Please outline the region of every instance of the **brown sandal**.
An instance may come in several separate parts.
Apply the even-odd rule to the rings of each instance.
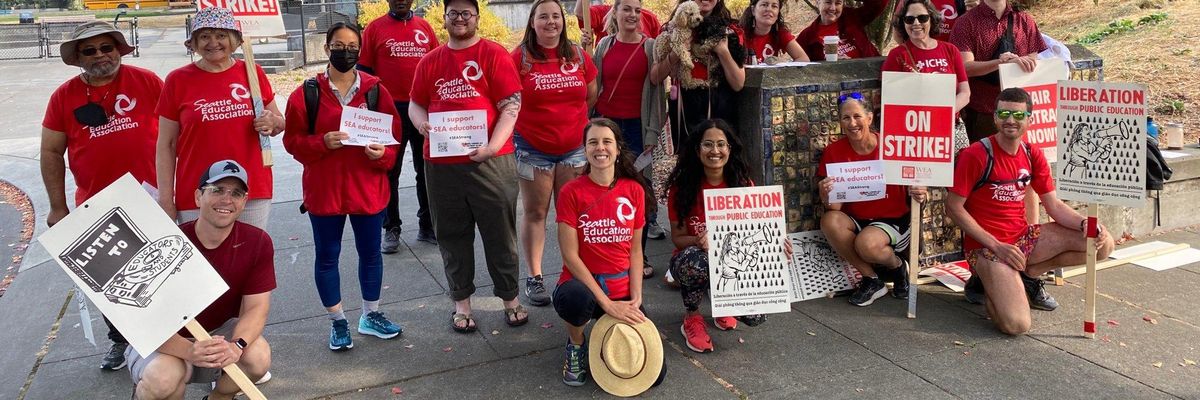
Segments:
[[[505,316],[505,321],[508,326],[515,327],[525,325],[529,319],[529,313],[519,304],[512,308],[504,308]],[[523,313],[526,315],[519,319],[516,318],[519,313]]]
[[[466,334],[472,333],[477,331],[477,327],[474,323],[473,318],[467,314],[452,312],[452,321],[451,326],[454,331],[459,333]],[[465,321],[467,323],[463,326],[459,326],[457,323]]]

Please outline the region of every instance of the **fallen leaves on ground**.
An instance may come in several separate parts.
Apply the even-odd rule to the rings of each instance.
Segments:
[[[454,349],[451,347],[446,347],[441,350],[444,352],[450,352]]]
[[[1158,321],[1156,319],[1149,316],[1144,316],[1143,319],[1145,321],[1152,324],[1157,325],[1158,323]]]
[[[391,390],[392,394],[397,395],[402,394],[403,392],[403,390],[401,388],[397,387],[392,387]]]
[[[811,331],[806,331],[807,335],[812,336],[816,336],[816,333]]]
[[[410,349],[414,348],[414,345],[410,344],[408,345],[407,345],[402,346],[406,349]]]
[[[494,330],[490,333],[493,335],[499,335],[500,333],[500,331],[498,330]]]
[[[1162,368],[1163,364],[1162,362],[1155,362],[1151,364],[1156,368]]]
[[[739,343],[745,343],[745,340],[744,339],[739,337],[738,340]]]
[[[957,346],[964,346],[966,345],[964,342],[955,340],[957,341],[953,341],[953,344]]]
[[[1120,326],[1120,324],[1118,321],[1109,319],[1107,322],[1107,324],[1111,326]]]
[[[541,323],[541,328],[546,329],[553,327],[553,324],[549,322],[547,322],[542,324]]]

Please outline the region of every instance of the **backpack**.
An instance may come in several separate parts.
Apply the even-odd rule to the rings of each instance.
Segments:
[[[980,141],[985,150],[987,157],[983,173],[973,187],[972,192],[981,188],[989,184],[996,184],[1013,183],[1006,181],[994,181],[990,179],[994,166],[994,152],[993,147],[989,138],[985,138]],[[1030,177],[1034,176],[1035,174],[1033,169],[1035,165],[1032,160],[1031,147],[1027,142],[1021,142],[1030,166]]]
[[[1154,199],[1154,215],[1155,227],[1161,226],[1160,205],[1160,194],[1164,187],[1164,182],[1172,177],[1173,171],[1166,162],[1158,147],[1157,139],[1152,137],[1147,137],[1147,149],[1146,156],[1147,160],[1146,173],[1146,190],[1154,192],[1152,196],[1148,196]]]
[[[310,77],[303,82],[304,98],[308,124],[308,130],[309,134],[315,134],[315,123],[319,109],[319,86],[316,77]],[[379,93],[378,82],[369,88],[365,95],[367,108],[372,111],[377,111]]]

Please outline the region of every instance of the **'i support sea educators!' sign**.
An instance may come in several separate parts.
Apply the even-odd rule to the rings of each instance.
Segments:
[[[1039,60],[1033,72],[1026,73],[1016,64],[1011,63],[1001,64],[999,71],[1002,88],[1020,87],[1030,94],[1033,106],[1025,139],[1033,149],[1041,149],[1049,163],[1054,163],[1057,157],[1057,91],[1058,80],[1069,78],[1069,70],[1061,59],[1051,58],[1052,59]]]
[[[884,166],[885,179],[888,184],[948,187],[953,185],[953,173],[954,151],[953,138],[956,86],[955,77],[951,74],[935,74],[883,72],[880,151]]]
[[[433,112],[429,114],[429,141],[430,157],[434,158],[467,155],[476,149],[485,145],[488,140],[488,125],[487,114],[485,110],[467,110],[461,111]]]

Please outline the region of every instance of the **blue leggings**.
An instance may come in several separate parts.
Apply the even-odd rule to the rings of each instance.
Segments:
[[[314,274],[316,286],[323,306],[328,308],[341,303],[339,261],[344,227],[347,215],[319,216],[309,213],[315,245],[315,257]],[[363,300],[368,301],[379,301],[382,284],[383,266],[381,251],[381,233],[384,216],[383,212],[370,215],[348,215],[353,231],[359,262],[359,282]]]

